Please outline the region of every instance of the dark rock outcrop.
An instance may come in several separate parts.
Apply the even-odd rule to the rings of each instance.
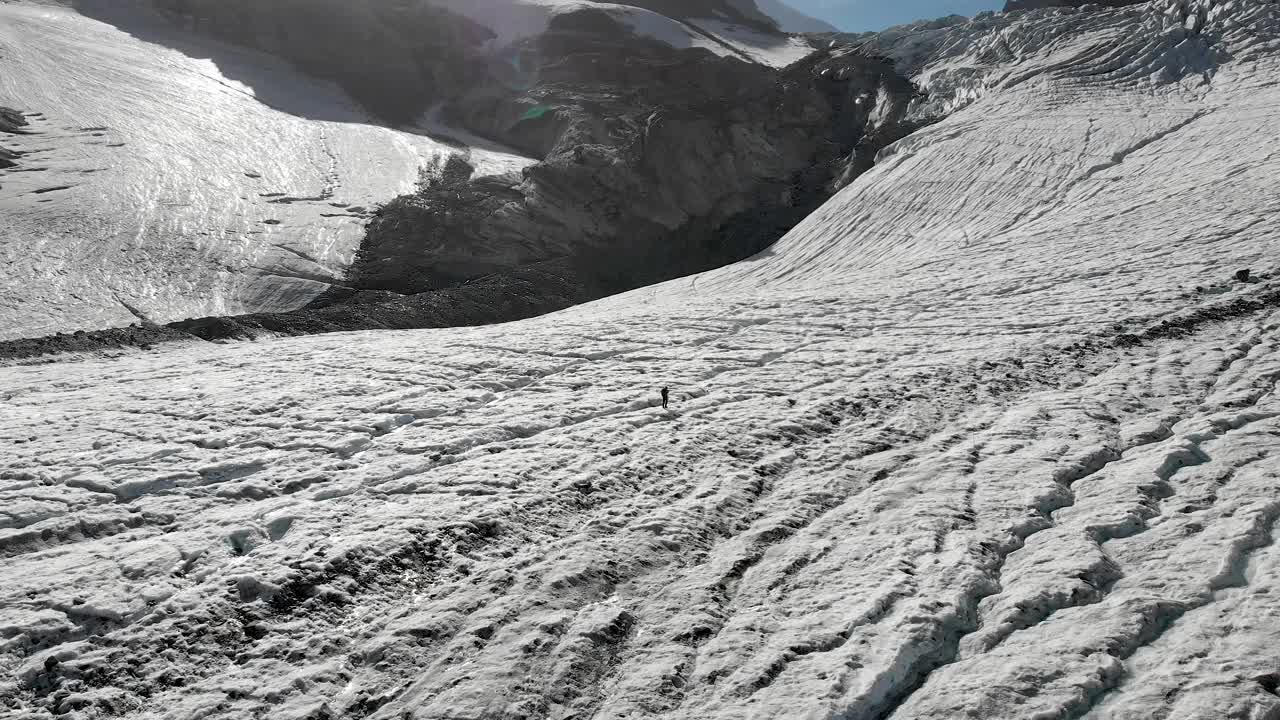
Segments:
[[[491,30],[460,15],[427,2],[404,2],[400,0],[280,0],[268,3],[251,0],[146,0],[151,6],[193,31],[277,55],[318,77],[334,81],[380,118],[395,124],[413,121],[432,103],[448,101],[482,84],[485,64],[478,49],[494,35]],[[777,32],[776,23],[748,0],[633,0],[622,4],[645,8],[675,19],[718,18],[764,34]],[[91,14],[95,5],[86,2],[82,10]]]
[[[621,4],[644,8],[672,18],[689,21],[707,18],[718,18],[760,32],[777,32],[777,22],[759,10],[758,6],[750,0],[624,0]]]
[[[15,134],[23,134],[27,132],[24,128],[29,124],[23,114],[19,111],[4,107],[0,107],[0,133]],[[20,153],[5,148],[0,145],[0,169],[5,169],[16,167]]]

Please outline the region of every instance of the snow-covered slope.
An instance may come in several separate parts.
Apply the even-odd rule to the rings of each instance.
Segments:
[[[1280,281],[1233,281],[1235,270],[1275,271],[1278,159],[1273,136],[1280,108],[1280,6],[1257,2],[1196,9],[1026,13],[989,36],[966,28],[924,73],[955,115],[891,148],[879,164],[767,253],[738,265],[527,322],[487,328],[337,335],[227,346],[208,345],[0,371],[0,527],[0,706],[33,718],[75,711],[86,717],[655,718],[1179,718],[1268,718],[1280,713],[1280,547],[1272,542],[1280,507],[1276,437],[1280,434]],[[656,408],[660,386],[673,388],[672,411]]]
[[[122,8],[116,27],[59,7],[4,2],[0,6],[0,105],[28,112],[29,134],[4,139],[4,147],[24,153],[17,168],[0,173],[0,340],[137,322],[135,311],[155,321],[265,309],[292,309],[314,296],[348,264],[362,234],[365,210],[413,189],[420,168],[450,150],[423,137],[373,126],[366,114],[332,85],[311,80],[275,59],[175,31],[159,19]],[[492,171],[512,164],[508,159],[481,153],[474,159]]]

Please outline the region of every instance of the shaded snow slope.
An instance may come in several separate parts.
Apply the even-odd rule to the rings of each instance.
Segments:
[[[1275,128],[1280,105],[1277,5],[1249,3],[1204,20],[1207,33],[1175,39],[1152,9],[1105,13],[1034,48],[1022,40],[1079,14],[1027,13],[1001,31],[1019,54],[984,55],[979,40],[946,56],[957,113],[888,150],[880,163],[765,254],[734,266],[525,322],[487,328],[346,334],[226,346],[205,345],[1,371],[0,556],[0,706],[38,718],[78,709],[85,717],[654,718],[927,718],[1256,719],[1280,714],[1277,562],[1280,281],[1235,282],[1235,270],[1275,271]],[[1186,71],[1208,46],[1222,50],[1204,73]],[[660,386],[673,387],[673,410],[656,408]]]
[[[24,153],[19,168],[0,172],[0,339],[127,324],[141,314],[154,321],[259,310],[295,308],[313,297],[350,262],[370,207],[413,189],[420,168],[450,150],[423,137],[379,128],[336,87],[309,79],[277,60],[172,30],[156,18],[122,12],[134,34],[60,8],[0,3],[0,104],[28,112],[29,134],[4,139],[6,148]],[[161,34],[178,50],[140,40]]]

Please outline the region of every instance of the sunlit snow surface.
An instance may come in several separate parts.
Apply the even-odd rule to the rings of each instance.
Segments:
[[[930,718],[1255,719],[1279,714],[1280,588],[1273,531],[1280,512],[1278,283],[1234,283],[1235,270],[1276,271],[1278,6],[1240,3],[1208,25],[1232,56],[1208,76],[1164,74],[1171,55],[1189,48],[1150,12],[1021,15],[1003,30],[1011,54],[994,64],[955,52],[950,76],[972,82],[974,103],[908,140],[770,251],[736,266],[530,321],[488,328],[347,334],[223,346],[202,345],[0,371],[0,527],[0,705],[36,718],[78,709],[82,717],[661,718]],[[660,386],[674,389],[671,412],[656,407]],[[1049,31],[1087,17],[1072,35]]]
[[[0,2],[0,105],[28,112],[30,134],[3,138],[3,146],[26,153],[15,170],[0,172],[0,340],[137,322],[131,308],[157,322],[203,315],[298,307],[319,292],[347,266],[362,235],[365,216],[375,205],[412,190],[421,168],[452,149],[423,137],[379,127],[335,86],[310,79],[278,60],[183,33],[126,6],[109,16],[119,27],[60,8]],[[473,158],[482,171],[506,169],[512,159],[480,154]]]

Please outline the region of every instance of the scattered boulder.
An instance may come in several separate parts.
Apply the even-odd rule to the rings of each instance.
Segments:
[[[1246,283],[1251,281],[1251,269],[1241,269],[1235,273],[1235,279],[1240,282]]]

